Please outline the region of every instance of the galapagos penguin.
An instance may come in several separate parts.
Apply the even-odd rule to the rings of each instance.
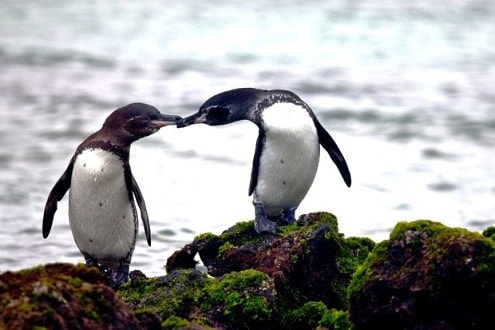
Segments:
[[[309,106],[293,92],[285,90],[263,90],[251,88],[239,88],[220,93],[208,99],[200,108],[198,112],[180,120],[177,126],[184,127],[192,124],[203,123],[214,126],[226,124],[241,120],[248,120],[256,124],[259,130],[252,166],[249,195],[253,195],[253,203],[255,210],[254,226],[257,233],[265,232],[275,234],[278,225],[286,225],[295,221],[295,211],[307,193],[315,177],[319,162],[320,143],[328,153],[340,172],[347,186],[351,187],[351,176],[346,161],[334,140],[321,124]]]
[[[139,207],[148,245],[151,245],[150,227],[145,202],[139,187],[131,171],[129,161],[130,145],[137,140],[155,133],[163,126],[176,124],[181,117],[162,114],[152,106],[140,103],[133,103],[113,111],[105,121],[101,129],[88,137],[78,146],[65,171],[49,193],[44,211],[42,229],[43,237],[47,238],[50,232],[58,203],[69,189],[69,221],[74,240],[84,257],[88,267],[96,266],[106,274],[112,287],[117,288],[128,279],[129,267],[135,246],[138,229],[138,217],[134,197]]]

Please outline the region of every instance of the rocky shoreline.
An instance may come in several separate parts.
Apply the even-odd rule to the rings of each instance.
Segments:
[[[426,220],[398,223],[387,240],[376,244],[368,238],[346,237],[338,231],[337,219],[330,213],[318,212],[300,216],[294,224],[282,227],[276,236],[256,235],[252,221],[239,222],[220,235],[202,234],[168,258],[166,265],[167,275],[149,279],[139,271],[131,271],[131,280],[116,291],[107,286],[104,278],[97,269],[73,264],[49,264],[19,271],[0,273],[0,329],[292,329],[492,329],[495,309],[495,227],[489,227],[482,234]],[[198,256],[207,271],[198,271]]]

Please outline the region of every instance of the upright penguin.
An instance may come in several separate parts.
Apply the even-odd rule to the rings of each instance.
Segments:
[[[151,245],[150,229],[147,211],[142,194],[132,173],[129,161],[130,145],[137,140],[155,133],[163,126],[176,124],[181,117],[161,114],[156,108],[146,104],[134,103],[115,110],[105,121],[101,129],[88,137],[77,148],[67,168],[50,192],[44,210],[42,231],[44,239],[48,236],[52,226],[54,215],[57,209],[57,204],[70,188],[69,197],[69,220],[74,239],[85,259],[87,266],[97,266],[108,275],[111,286],[115,288],[128,280],[129,268],[136,241],[138,229],[138,218],[134,198],[139,206],[148,245]]]
[[[351,186],[351,176],[346,161],[334,140],[321,124],[309,106],[292,92],[284,90],[264,90],[249,88],[241,88],[224,92],[211,97],[202,105],[197,113],[183,119],[178,123],[178,127],[184,127],[192,124],[203,123],[210,125],[222,125],[241,120],[248,120],[258,125],[259,131],[253,162],[248,195],[253,195],[253,202],[255,209],[255,229],[257,233],[266,232],[275,234],[278,225],[290,224],[295,221],[295,211],[307,193],[315,177],[319,162],[320,144],[325,148],[338,168],[347,186]]]

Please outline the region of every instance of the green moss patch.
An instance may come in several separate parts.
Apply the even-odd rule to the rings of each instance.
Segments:
[[[454,328],[470,329],[487,325],[495,306],[495,245],[493,241],[476,232],[471,232],[465,229],[447,227],[440,223],[427,220],[420,220],[412,222],[399,222],[390,235],[390,239],[377,244],[370,256],[356,272],[349,289],[350,297],[350,310],[351,320],[358,325],[367,328],[380,324],[393,328],[407,327],[410,323],[425,327],[435,327],[440,324]]]
[[[87,328],[102,329],[111,327],[116,325],[137,326],[137,321],[129,310],[116,296],[113,290],[106,286],[105,280],[96,268],[88,268],[84,265],[58,264],[50,264],[16,272],[6,272],[0,275],[0,301],[4,307],[0,311],[0,328],[7,329],[47,328],[72,329]]]

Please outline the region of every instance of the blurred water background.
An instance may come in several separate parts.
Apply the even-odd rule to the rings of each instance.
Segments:
[[[478,231],[495,224],[495,7],[492,1],[459,0],[443,1],[368,0],[296,1],[104,1],[26,1],[0,0],[0,272],[56,261],[83,262],[72,238],[67,217],[67,197],[60,204],[50,236],[45,241],[41,234],[42,213],[48,192],[65,169],[77,145],[88,135],[100,128],[107,115],[118,107],[137,101],[156,105],[162,112],[184,116],[193,112],[209,97],[224,90],[240,87],[279,88],[295,91],[310,105],[341,148],[349,164],[354,185],[348,190],[326,152],[322,152],[319,171],[313,186],[296,214],[327,210],[338,216],[340,229],[346,236],[366,236],[378,241],[386,238],[397,221],[425,218]],[[257,128],[247,121],[221,127],[195,126],[183,129],[168,126],[153,136],[136,142],[131,149],[131,167],[145,197],[151,221],[152,247],[146,246],[142,226],[131,269],[139,268],[149,275],[163,274],[166,258],[196,235],[206,231],[218,233],[240,220],[253,219],[251,199],[247,194]]]

